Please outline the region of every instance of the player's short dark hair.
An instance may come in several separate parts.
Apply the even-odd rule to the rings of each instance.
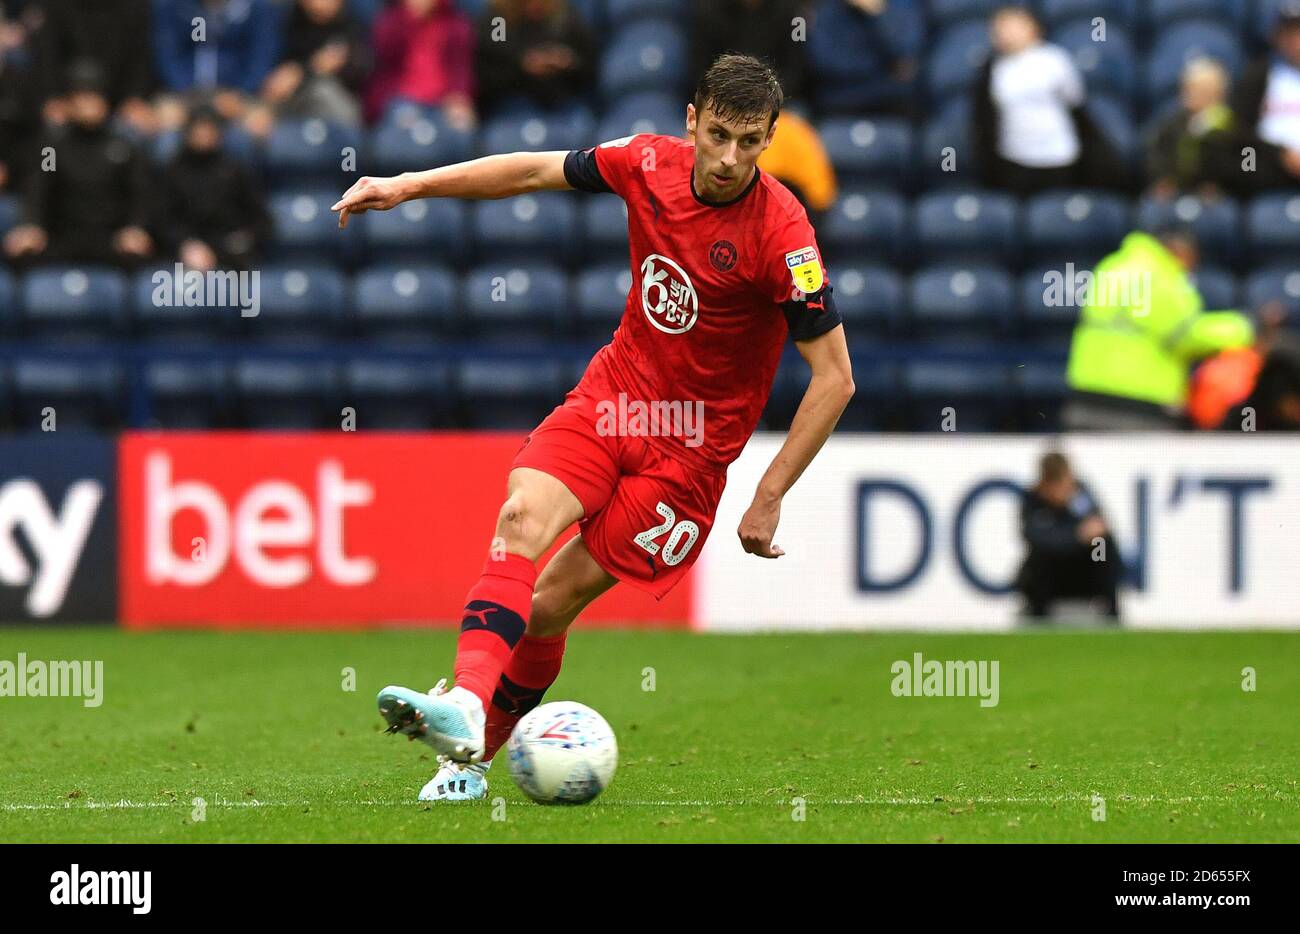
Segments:
[[[769,129],[778,116],[784,101],[783,91],[775,71],[760,59],[747,55],[727,53],[716,58],[700,79],[696,89],[693,102],[698,114],[708,105],[718,117],[724,120],[767,118]]]
[[[1059,451],[1049,451],[1042,456],[1039,463],[1039,483],[1046,483],[1056,482],[1071,474],[1070,465],[1065,455]]]

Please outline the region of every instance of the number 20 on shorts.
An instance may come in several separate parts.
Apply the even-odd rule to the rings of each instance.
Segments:
[[[683,560],[699,537],[699,528],[697,524],[689,520],[676,521],[676,515],[673,509],[663,502],[658,502],[655,509],[663,519],[662,523],[637,534],[634,538],[635,543],[647,551],[651,556],[660,553],[660,545],[653,540],[672,529],[662,547],[662,559],[665,565],[674,566]]]

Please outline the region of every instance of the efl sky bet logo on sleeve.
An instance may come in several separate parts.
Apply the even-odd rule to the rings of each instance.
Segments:
[[[810,246],[785,254],[785,259],[795,286],[805,293],[816,293],[823,287],[824,281],[823,270],[815,248]]]

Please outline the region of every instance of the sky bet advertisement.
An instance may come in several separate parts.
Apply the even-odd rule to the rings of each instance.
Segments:
[[[128,433],[118,438],[46,434],[0,439],[0,623],[119,622],[128,627],[326,628],[416,624],[452,625],[487,552],[510,463],[523,438],[517,433],[180,433]],[[613,588],[584,615],[585,625],[682,626],[721,631],[776,629],[940,629],[998,631],[1014,627],[1020,598],[1010,588],[1024,553],[1018,526],[1019,497],[1051,439],[943,434],[917,436],[835,435],[785,499],[776,541],[787,553],[775,561],[744,555],[733,534],[783,436],[758,434],[731,468],[715,529],[692,572],[661,602],[629,588]],[[1096,495],[1126,568],[1125,623],[1137,627],[1296,627],[1300,622],[1300,445],[1278,436],[1114,436],[1068,437],[1059,444]]]

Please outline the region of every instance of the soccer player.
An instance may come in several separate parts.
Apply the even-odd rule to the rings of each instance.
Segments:
[[[391,178],[361,178],[334,206],[343,227],[349,216],[423,197],[494,199],[551,188],[616,193],[627,202],[633,283],[614,339],[594,356],[580,382],[525,441],[514,461],[484,571],[467,595],[450,691],[443,680],[427,694],[392,685],[379,693],[378,704],[390,730],[424,740],[439,753],[439,771],[420,793],[421,801],[484,798],[487,766],[520,717],[535,707],[559,673],[568,628],[585,607],[619,581],[662,598],[692,566],[712,526],[730,462],[741,454],[770,393],[787,332],[811,368],[810,382],[782,447],[764,474],[737,531],[744,551],[771,560],[785,553],[773,543],[783,498],[823,445],[854,392],[848,349],[815,237],[804,210],[788,189],[754,165],[773,137],[784,94],[773,71],[754,57],[724,54],[706,71],[686,109],[687,139],[642,133],[581,151],[504,154]],[[609,412],[639,410],[702,413],[702,431],[649,431],[634,418],[610,427]],[[581,532],[562,547],[539,575],[536,562],[575,521]]]

